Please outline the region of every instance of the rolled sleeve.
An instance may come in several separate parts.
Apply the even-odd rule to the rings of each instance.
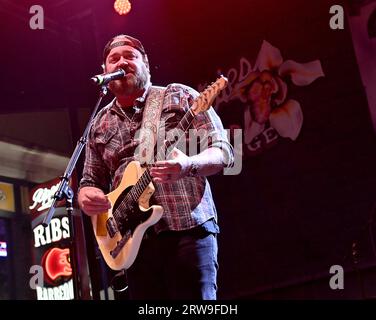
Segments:
[[[226,130],[223,127],[223,125],[219,117],[215,111],[211,106],[207,111],[196,117],[195,120],[197,119],[194,124],[195,129],[200,130],[205,130],[207,135],[207,139],[206,143],[208,148],[218,148],[223,151],[224,159],[224,167],[231,167],[234,162],[234,153],[232,145],[229,143]]]
[[[224,167],[229,167],[233,166],[234,160],[234,152],[233,147],[228,140],[227,133],[223,126],[222,122],[220,118],[216,112],[213,107],[210,106],[207,111],[197,114],[192,123],[192,127],[196,130],[201,139],[200,142],[201,151],[204,151],[205,148],[202,148],[202,146],[206,146],[206,148],[219,148],[223,152],[224,158]],[[199,94],[197,91],[191,88],[184,87],[186,101],[183,101],[182,105],[186,105],[187,110],[193,103],[195,98],[197,98]]]

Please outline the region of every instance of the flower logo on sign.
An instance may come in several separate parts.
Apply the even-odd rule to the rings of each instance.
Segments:
[[[233,84],[231,93],[227,100],[238,99],[245,104],[244,115],[244,144],[249,144],[259,135],[271,128],[275,130],[279,136],[296,140],[302,127],[303,121],[303,113],[299,102],[288,97],[288,79],[291,78],[291,82],[297,86],[306,86],[310,84],[319,77],[324,76],[320,61],[317,60],[306,63],[298,63],[292,60],[288,60],[284,61],[279,49],[274,47],[264,40],[254,66],[241,80]]]

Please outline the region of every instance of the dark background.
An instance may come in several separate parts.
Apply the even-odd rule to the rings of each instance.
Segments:
[[[125,33],[138,37],[143,43],[149,56],[153,83],[159,85],[180,82],[196,88],[199,84],[215,80],[219,69],[225,73],[231,68],[238,68],[241,56],[254,63],[263,40],[280,49],[283,57],[303,63],[319,59],[325,75],[306,87],[293,87],[288,96],[300,102],[304,116],[302,131],[296,141],[281,138],[274,147],[256,156],[244,158],[242,174],[235,176],[215,176],[210,179],[219,214],[221,231],[220,241],[219,297],[223,299],[244,298],[270,299],[275,298],[371,298],[376,296],[374,232],[376,160],[375,136],[347,22],[344,30],[332,30],[329,26],[329,7],[339,1],[263,0],[202,1],[198,0],[132,0],[132,11],[125,17],[118,16],[113,9],[113,1],[66,0],[42,1],[16,1],[0,0],[1,70],[0,74],[1,114],[43,112],[62,109],[69,113],[71,139],[57,140],[52,132],[39,128],[47,138],[38,141],[39,146],[70,156],[97,98],[97,90],[87,80],[93,75],[99,73],[103,46],[114,34]],[[329,270],[332,265],[342,265],[345,270],[345,289],[334,291],[329,288]],[[29,8],[35,4],[44,6],[45,30],[31,30]],[[25,143],[33,143],[33,137],[41,133],[29,131],[28,123],[19,123],[18,136],[22,136]],[[230,104],[220,104],[218,111],[225,125],[229,124]],[[368,1],[352,1],[351,8],[355,6]],[[58,124],[59,120],[51,117],[50,122]]]

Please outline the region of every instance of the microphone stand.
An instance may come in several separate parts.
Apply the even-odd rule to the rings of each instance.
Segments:
[[[107,85],[102,85],[101,87],[99,96],[89,121],[82,136],[79,140],[67,166],[64,175],[60,177],[61,180],[58,188],[54,195],[52,204],[42,223],[44,227],[48,226],[54,214],[57,202],[66,199],[66,208],[70,222],[71,254],[72,259],[70,259],[74,273],[74,283],[75,297],[79,299],[81,297],[81,293],[79,284],[77,256],[74,239],[75,239],[75,231],[73,215],[73,201],[74,193],[69,185],[69,181],[82,151],[87,141],[88,135],[93,121],[103,97],[107,94],[108,90]]]

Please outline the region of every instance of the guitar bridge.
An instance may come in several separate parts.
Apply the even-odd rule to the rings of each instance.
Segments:
[[[115,219],[112,217],[110,217],[106,222],[106,226],[108,233],[109,234],[112,239],[114,236],[119,230],[116,223]]]
[[[111,249],[110,254],[114,260],[118,255],[124,246],[131,236],[131,232],[132,231],[128,230],[125,235],[124,235],[120,241],[118,241],[116,246],[112,251]]]

